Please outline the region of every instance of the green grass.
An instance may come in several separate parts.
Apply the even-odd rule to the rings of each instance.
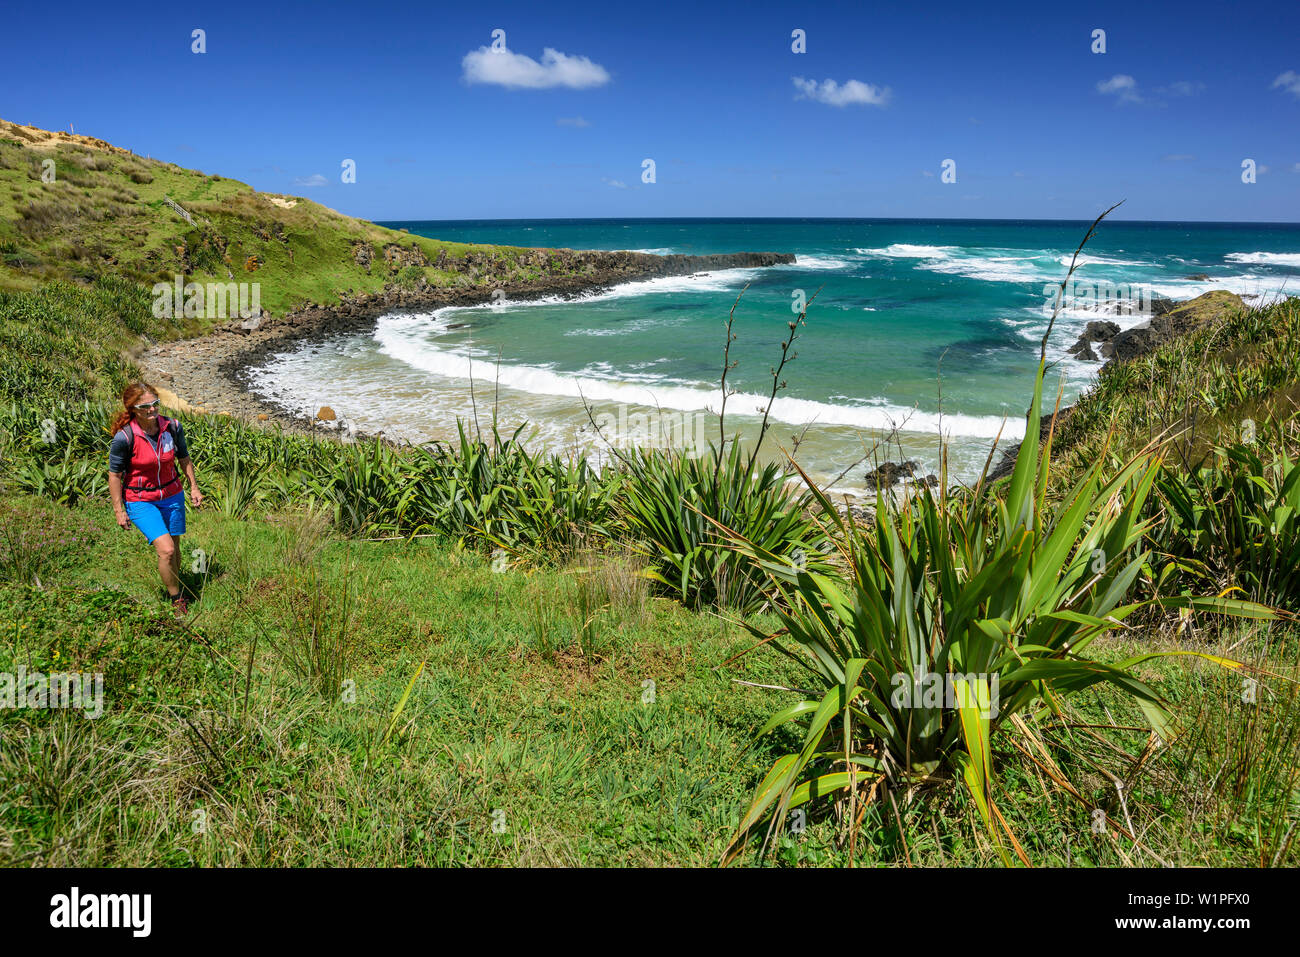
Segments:
[[[175,625],[157,594],[151,555],[135,533],[118,530],[102,504],[69,510],[6,497],[7,512],[41,512],[41,524],[79,533],[37,587],[0,582],[0,670],[104,671],[106,711],[93,721],[71,711],[0,711],[0,864],[85,865],[713,865],[719,860],[758,779],[788,738],[752,743],[752,733],[785,694],[731,683],[784,684],[798,678],[778,655],[752,655],[722,666],[751,642],[741,629],[659,598],[636,602],[630,582],[597,620],[599,651],[581,653],[574,570],[493,572],[489,558],[427,541],[370,543],[340,539],[300,512],[243,522],[205,511],[191,515],[185,563],[202,547],[209,571],[186,577],[201,593],[187,628]],[[1294,820],[1295,747],[1300,741],[1295,702],[1261,690],[1258,709],[1240,707],[1240,685],[1207,669],[1157,662],[1142,677],[1187,709],[1198,732],[1149,758],[1126,798],[1143,845],[1091,831],[1089,811],[1012,748],[994,750],[1003,813],[1036,864],[1198,864],[1251,865],[1278,852],[1277,821]],[[901,829],[888,803],[873,810],[859,839],[857,862],[954,866],[998,863],[977,815],[959,790],[935,786],[900,804]],[[355,684],[355,704],[327,697],[286,653],[294,610],[303,615],[310,585],[327,596],[320,620],[339,624],[342,593],[352,593],[346,678]],[[1047,733],[1057,760],[1090,801],[1115,803],[1106,772],[1122,775],[1147,738],[1139,733],[1092,737],[1063,723]],[[815,806],[803,833],[785,835],[773,860],[789,866],[844,865],[835,815]],[[1124,696],[1100,690],[1077,698],[1072,721],[1141,725],[1140,715]],[[1295,658],[1294,638],[1253,636],[1249,650],[1274,663]],[[1264,769],[1243,746],[1264,739],[1283,764]],[[381,739],[419,663],[426,662],[387,744]],[[1145,641],[1105,647],[1105,659],[1132,655]],[[554,622],[550,639],[538,640],[537,617]],[[1290,848],[1278,863],[1297,862]]]
[[[105,670],[109,709],[98,721],[60,713],[0,713],[11,760],[0,771],[0,855],[11,860],[79,833],[54,859],[118,864],[185,862],[184,847],[199,863],[262,864],[432,863],[707,864],[733,821],[749,779],[748,733],[763,692],[730,685],[732,675],[768,683],[774,676],[764,669],[711,669],[745,644],[739,631],[661,600],[622,601],[599,617],[600,651],[581,654],[581,629],[564,608],[582,576],[572,571],[495,573],[484,557],[425,543],[360,543],[314,537],[310,520],[301,516],[250,524],[200,513],[185,547],[205,549],[209,571],[188,632],[173,625],[152,593],[148,554],[139,541],[99,518],[95,543],[42,590],[7,584],[0,593],[9,627],[0,639],[2,667],[24,660],[31,670]],[[347,588],[355,595],[346,678],[355,684],[355,705],[328,698],[294,666],[286,649],[294,613],[306,614],[312,586],[335,602]],[[69,734],[104,770],[84,778],[41,769],[29,751]],[[420,661],[427,662],[387,746],[379,743],[396,704]],[[558,631],[542,648],[530,623],[537,603],[550,604]],[[207,809],[212,830],[201,840],[188,828],[193,809]],[[115,794],[125,801],[124,821],[102,818]],[[142,781],[135,761],[113,760],[120,753],[145,757],[152,770]],[[505,810],[506,833],[492,832],[492,810]]]

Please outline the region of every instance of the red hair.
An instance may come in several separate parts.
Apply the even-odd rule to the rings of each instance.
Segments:
[[[148,383],[141,381],[130,384],[126,387],[122,395],[123,408],[115,415],[109,432],[114,435],[128,424],[133,418],[132,406],[145,394],[151,394],[158,395],[157,391]]]

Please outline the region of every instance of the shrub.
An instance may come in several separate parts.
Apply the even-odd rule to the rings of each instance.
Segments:
[[[13,473],[14,484],[21,491],[44,498],[59,504],[73,506],[85,500],[104,498],[107,492],[107,470],[104,464],[73,458],[73,449],[67,446],[62,459],[40,463],[28,462],[18,467]]]
[[[421,280],[425,279],[424,270],[420,267],[412,264],[406,266],[399,271],[394,280],[395,284],[400,288],[409,289],[416,289],[420,284]]]
[[[1025,864],[1030,862],[997,812],[992,787],[992,734],[1037,704],[1057,710],[1056,699],[1103,682],[1134,698],[1157,735],[1168,741],[1174,726],[1164,702],[1131,671],[1158,651],[1108,665],[1084,656],[1090,642],[1121,625],[1142,603],[1124,603],[1146,561],[1143,508],[1159,470],[1159,460],[1149,447],[1132,458],[1104,482],[1105,448],[1060,502],[1049,506],[1050,435],[1041,454],[1038,442],[1022,442],[1009,482],[993,491],[983,476],[972,491],[950,497],[942,484],[936,496],[927,486],[918,498],[895,508],[878,493],[875,528],[864,532],[834,511],[824,494],[809,483],[825,514],[832,517],[847,570],[843,575],[800,570],[737,530],[727,532],[728,544],[753,560],[769,580],[781,628],[768,632],[748,623],[752,635],[777,647],[806,668],[818,694],[776,711],[759,734],[793,723],[803,726],[801,747],[778,758],[759,785],[727,853],[734,857],[753,826],[768,817],[778,832],[791,809],[818,797],[848,790],[850,823],[858,819],[855,805],[861,785],[868,803],[884,788],[915,787],[951,772],[962,780],[1005,861],[1004,832]],[[1272,617],[1263,607],[1228,600],[1187,598],[1163,602],[1261,618]],[[1045,335],[1026,424],[1025,435],[1039,435],[1047,339]],[[1240,664],[1203,655],[1230,668]],[[1021,734],[1034,734],[1020,721]]]
[[[49,283],[34,292],[0,292],[0,401],[15,400],[27,407],[73,401],[106,401],[120,394],[120,389],[139,374],[123,356],[133,333],[159,332],[158,322],[151,317],[147,290],[123,278],[109,276],[97,278],[89,288],[62,282]]]
[[[734,441],[723,454],[710,444],[712,454],[693,459],[677,450],[638,450],[627,462],[626,484],[619,511],[632,536],[635,549],[649,561],[649,575],[675,597],[694,608],[713,604],[753,612],[768,601],[761,571],[743,552],[717,548],[725,528],[792,566],[825,570],[829,543],[809,510],[816,502],[807,494],[797,495],[786,485],[790,477],[774,462],[756,471],[752,458],[747,462],[739,444]]]
[[[565,459],[529,453],[519,439],[523,427],[504,440],[493,427],[492,442],[471,438],[461,424],[456,447],[439,443],[421,447],[417,453],[408,520],[419,531],[436,531],[456,540],[499,548],[537,560],[561,560],[577,550],[610,538],[620,477],[615,471],[595,472],[584,458]]]
[[[1294,609],[1300,605],[1300,466],[1290,457],[1280,436],[1277,449],[1269,452],[1253,442],[1216,448],[1209,463],[1189,471],[1163,470],[1156,484],[1156,502],[1165,516],[1153,533],[1153,542],[1163,562],[1157,580],[1166,589],[1186,593],[1199,589],[1238,589],[1249,599]]]

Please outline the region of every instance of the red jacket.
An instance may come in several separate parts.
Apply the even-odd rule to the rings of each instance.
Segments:
[[[159,429],[157,451],[139,425],[134,420],[129,423],[133,440],[132,456],[123,480],[124,500],[128,502],[157,501],[171,497],[182,490],[181,481],[175,466],[175,441],[170,430],[171,420],[159,415],[158,419]]]

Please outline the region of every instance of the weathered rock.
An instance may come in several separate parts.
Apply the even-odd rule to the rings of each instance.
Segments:
[[[1091,347],[1091,341],[1085,336],[1081,336],[1079,340],[1072,346],[1067,349],[1067,354],[1070,354],[1081,360],[1094,361],[1098,361],[1098,357]]]
[[[852,503],[836,503],[836,509],[841,515],[852,522],[856,526],[869,528],[875,526],[875,508],[871,505]]]
[[[335,421],[337,417],[333,409],[327,405],[320,408],[315,417],[318,421]]]
[[[424,267],[429,265],[429,260],[420,247],[414,244],[410,247],[404,247],[397,244],[390,244],[384,247],[384,257],[390,272],[395,273],[408,266]]]
[[[1184,302],[1178,303],[1158,316],[1154,316],[1151,324],[1164,339],[1176,337],[1220,317],[1226,312],[1244,309],[1244,303],[1240,297],[1226,290],[1215,290]]]
[[[1203,273],[1199,273],[1193,274],[1184,277],[1188,280],[1197,281],[1210,281],[1210,275]]]
[[[1225,290],[1216,290],[1182,303],[1164,299],[1153,300],[1153,318],[1147,323],[1120,333],[1102,346],[1101,353],[1103,357],[1126,361],[1148,353],[1162,344],[1216,319],[1231,310],[1245,308],[1241,297]]]
[[[1107,342],[1120,332],[1120,326],[1115,322],[1104,320],[1093,320],[1088,323],[1082,336],[1093,342]]]
[[[865,480],[869,488],[887,488],[892,487],[901,481],[912,478],[920,464],[912,459],[901,463],[886,462],[866,473]]]
[[[1097,361],[1098,357],[1091,348],[1091,342],[1109,342],[1120,331],[1120,327],[1114,322],[1102,320],[1094,320],[1089,322],[1075,344],[1067,349],[1067,353],[1084,360]]]
[[[1171,340],[1219,317],[1232,310],[1245,308],[1242,298],[1224,290],[1216,290],[1182,303],[1165,299],[1153,300],[1153,316],[1149,323],[1117,333],[1108,341],[1103,341],[1100,348],[1101,355],[1114,361],[1126,361],[1143,355]],[[1001,459],[989,475],[990,480],[1004,477],[1012,473],[1019,448],[1018,444],[1004,451]],[[1044,417],[1040,429],[1040,441],[1045,439],[1052,422],[1051,417]],[[1059,423],[1072,412],[1072,407],[1061,409],[1055,419]]]
[[[1101,353],[1103,357],[1126,361],[1138,357],[1154,349],[1162,339],[1148,324],[1121,332],[1109,342],[1103,344]]]

